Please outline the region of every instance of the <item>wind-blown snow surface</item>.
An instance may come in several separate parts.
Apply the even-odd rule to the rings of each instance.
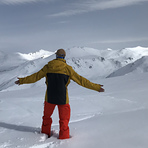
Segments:
[[[57,148],[79,148],[83,147],[88,148],[94,148],[98,147],[103,148],[147,148],[148,144],[148,135],[147,137],[148,129],[148,101],[147,97],[148,79],[148,75],[147,71],[137,71],[139,72],[132,71],[129,73],[120,77],[102,78],[103,74],[99,75],[94,79],[93,75],[98,72],[104,66],[109,69],[111,65],[106,66],[109,61],[113,64],[120,62],[119,67],[125,66],[142,58],[144,62],[139,65],[142,70],[142,65],[147,65],[147,58],[141,56],[146,56],[146,49],[143,50],[144,52],[137,53],[136,51],[129,54],[129,49],[124,49],[122,55],[120,52],[110,50],[102,51],[98,51],[94,49],[86,48],[76,48],[67,50],[67,62],[73,66],[77,72],[82,74],[94,82],[99,83],[104,85],[105,91],[103,94],[95,91],[86,89],[72,82],[69,86],[69,93],[71,109],[70,131],[72,138],[67,140],[58,140],[56,133],[49,139],[42,141],[43,134],[39,134],[42,119],[44,96],[46,88],[43,80],[31,85],[13,86],[13,84],[17,76],[24,76],[36,72],[50,60],[54,58],[54,55],[44,59],[40,58],[32,61],[22,59],[18,56],[21,59],[14,58],[13,69],[9,70],[9,65],[11,68],[11,64],[4,63],[0,68],[3,67],[3,71],[0,72],[0,76],[4,80],[0,80],[3,84],[0,83],[0,89],[2,90],[0,93],[0,148]],[[58,133],[58,112],[56,107],[53,116],[53,124],[52,128]],[[106,72],[102,69],[103,73],[105,73],[105,77],[110,74],[108,70]],[[82,52],[84,55],[75,54],[74,49],[78,53]],[[110,68],[110,69],[114,68],[117,70],[115,65]],[[9,58],[4,58],[9,62]],[[92,65],[92,69],[88,67]],[[0,56],[3,57],[3,52]],[[95,72],[94,69],[98,69]]]

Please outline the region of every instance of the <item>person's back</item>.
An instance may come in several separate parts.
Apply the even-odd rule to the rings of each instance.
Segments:
[[[67,87],[70,82],[70,75],[68,67],[65,60],[63,59],[58,58],[54,60],[49,62],[48,65],[46,77],[47,91],[47,99],[46,101],[50,103],[60,105],[69,103],[69,99],[67,93]]]

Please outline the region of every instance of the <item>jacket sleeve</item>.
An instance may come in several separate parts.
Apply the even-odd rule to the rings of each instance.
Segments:
[[[72,69],[71,73],[72,71],[71,75],[72,73],[71,78],[71,79],[77,83],[78,84],[86,88],[94,90],[99,91],[101,87],[99,84],[96,84],[91,82],[87,79],[83,77],[78,74]]]
[[[35,83],[36,82],[42,78],[46,76],[47,70],[47,65],[45,65],[41,70],[36,73],[33,74],[29,76],[23,78],[19,78],[20,85],[23,84]]]

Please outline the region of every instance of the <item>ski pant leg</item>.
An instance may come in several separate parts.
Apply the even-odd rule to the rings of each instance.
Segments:
[[[54,104],[49,103],[45,101],[44,106],[44,114],[42,118],[43,118],[42,127],[42,128],[41,132],[47,134],[49,136],[50,136],[51,130],[52,119],[51,116],[52,115],[56,105]]]
[[[69,126],[68,126],[70,118],[70,105],[68,104],[64,104],[66,105],[58,105],[59,115],[59,120],[60,128],[59,135],[59,139],[65,139],[70,138],[69,131]]]

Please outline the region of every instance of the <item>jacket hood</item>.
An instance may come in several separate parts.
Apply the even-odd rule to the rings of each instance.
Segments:
[[[49,70],[55,71],[59,71],[63,69],[67,66],[66,61],[67,60],[63,59],[58,58],[53,60],[49,62],[48,61],[48,66]]]

